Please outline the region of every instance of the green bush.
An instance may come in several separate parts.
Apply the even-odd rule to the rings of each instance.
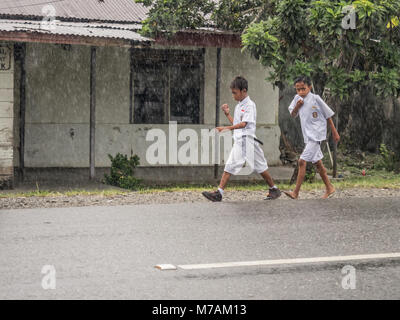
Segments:
[[[394,152],[389,149],[388,149],[386,145],[382,143],[380,146],[380,158],[376,163],[374,167],[377,169],[384,169],[389,172],[393,171],[398,170],[400,165],[399,160]]]
[[[141,184],[141,180],[134,177],[134,170],[140,163],[140,159],[137,155],[131,156],[128,160],[128,156],[119,153],[113,158],[109,153],[108,156],[111,161],[111,171],[110,175],[105,174],[104,182],[107,184],[130,190],[137,190]]]

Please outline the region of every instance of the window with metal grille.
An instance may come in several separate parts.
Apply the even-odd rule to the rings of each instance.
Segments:
[[[204,50],[169,50],[147,49],[134,49],[132,53],[133,106],[131,123],[144,124],[165,124],[171,121],[177,121],[178,124],[200,124],[202,116],[204,89]]]

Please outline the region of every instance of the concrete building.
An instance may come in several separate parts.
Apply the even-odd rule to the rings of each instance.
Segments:
[[[208,30],[180,33],[172,40],[147,39],[138,34],[140,23],[146,16],[148,10],[131,0],[121,0],[106,2],[76,0],[69,2],[67,8],[63,2],[54,3],[56,21],[44,20],[41,1],[27,0],[17,4],[0,7],[0,177],[3,187],[12,186],[13,181],[28,180],[101,178],[111,165],[107,154],[137,154],[141,160],[135,175],[148,181],[164,182],[183,181],[209,181],[222,172],[227,150],[222,151],[218,173],[212,161],[213,138],[209,137],[210,162],[201,162],[201,135],[217,126],[229,124],[219,107],[222,103],[228,103],[233,111],[235,104],[228,88],[235,75],[244,75],[249,81],[249,95],[257,104],[257,137],[264,142],[263,148],[270,166],[280,165],[278,113],[279,105],[278,91],[265,81],[268,71],[262,68],[258,62],[240,51],[240,35]],[[194,144],[199,148],[198,161],[186,163],[171,160],[170,140],[172,135],[170,121],[178,123],[175,136],[185,129],[193,129],[199,138]],[[167,163],[149,163],[146,153],[153,142],[145,139],[151,129],[162,129],[167,135],[166,147]],[[188,141],[186,136],[177,145],[178,150]],[[254,175],[240,179],[254,179]]]
[[[1,44],[0,47],[0,187],[5,187],[7,188],[12,186],[14,152],[13,151],[13,132],[14,110],[14,96],[13,92],[14,84],[14,59],[12,59],[13,53],[13,47],[6,44]]]

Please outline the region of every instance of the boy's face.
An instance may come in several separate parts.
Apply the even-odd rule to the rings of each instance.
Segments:
[[[301,96],[303,98],[305,98],[311,90],[312,88],[313,87],[309,86],[303,82],[299,82],[295,84],[295,88],[297,92],[297,94]]]
[[[234,88],[232,88],[231,91],[232,91],[232,95],[235,101],[241,101],[245,98],[247,97],[247,90],[245,89],[241,90]]]

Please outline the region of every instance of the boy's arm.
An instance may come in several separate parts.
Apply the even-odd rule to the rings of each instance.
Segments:
[[[338,143],[340,139],[340,137],[337,131],[333,122],[332,118],[330,118],[327,120],[331,129],[332,133],[333,141],[334,139],[335,143]]]
[[[248,122],[242,122],[240,123],[235,125],[222,127],[217,127],[216,129],[220,132],[226,130],[232,130],[241,129],[245,127],[246,127],[247,123]]]
[[[293,118],[297,117],[299,110],[303,105],[304,103],[305,102],[301,99],[299,99],[296,104],[295,107],[291,113],[291,115]]]
[[[223,110],[226,117],[227,117],[231,124],[233,124],[233,119],[231,115],[230,114],[229,106],[227,104],[223,104],[225,105],[222,105],[221,109]]]
[[[226,115],[231,124],[233,124],[233,119],[231,115],[229,114]]]
[[[333,121],[332,118],[335,113],[334,112],[318,94],[316,97],[316,99],[318,104],[321,108],[322,112],[327,120],[331,129],[333,139],[335,143],[338,143],[340,139],[340,137],[335,126]]]
[[[232,130],[241,129],[246,127],[247,126],[247,122],[242,122],[240,123],[232,126],[228,126],[227,129]]]

